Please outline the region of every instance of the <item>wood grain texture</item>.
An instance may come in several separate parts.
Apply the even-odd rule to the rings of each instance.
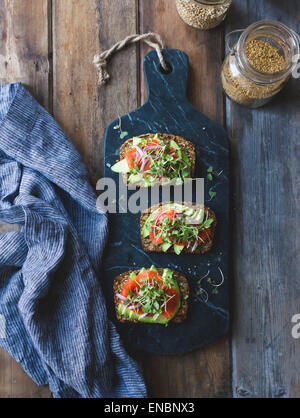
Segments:
[[[128,35],[136,32],[136,5],[135,0],[125,0],[113,8],[110,0],[68,0],[67,8],[65,0],[54,0],[54,116],[79,150],[89,170],[94,184],[103,174],[103,139],[105,130],[109,122],[137,106],[137,67],[136,48],[132,47],[128,50],[122,51],[110,61],[109,68],[112,81],[104,87],[97,87],[97,76],[93,63],[93,58],[95,54],[108,48]]]
[[[300,169],[299,164],[300,152],[299,135],[300,115],[299,106],[300,84],[299,79],[290,81],[286,89],[266,107],[252,111],[227,101],[228,126],[232,140],[233,161],[236,197],[235,209],[235,228],[234,239],[235,245],[234,264],[236,281],[235,286],[235,296],[233,340],[233,392],[235,397],[300,397],[300,347],[299,340],[294,340],[291,335],[291,319],[293,315],[300,312],[300,268],[299,264],[300,240],[300,222],[299,217],[300,195]],[[236,0],[226,30],[240,29],[255,21],[265,18],[270,18],[284,23],[300,33],[300,3],[296,0],[285,2],[278,0]]]
[[[50,110],[52,101],[51,76],[51,9],[49,0],[1,0],[0,5],[0,83],[8,83],[22,81],[44,107]],[[52,396],[47,388],[40,388],[26,375],[21,366],[17,363],[6,353],[0,348],[0,397],[17,398],[17,397],[36,398],[40,397],[45,398]],[[17,229],[17,226],[0,223],[0,233],[6,232]]]
[[[160,33],[168,48],[175,48],[183,50],[189,56],[190,64],[190,74],[188,96],[192,104],[208,116],[224,124],[225,117],[224,104],[220,82],[219,75],[223,57],[223,26],[209,32],[202,32],[189,27],[183,23],[177,12],[174,0],[158,0],[154,1],[140,0],[140,33],[151,31]],[[196,352],[181,356],[167,357],[154,356],[147,359],[144,363],[145,371],[152,396],[157,397],[231,397],[231,373],[229,339],[224,338]],[[146,92],[143,73],[142,80],[141,94],[142,102],[146,100]],[[142,45],[141,52],[141,61],[149,49]]]
[[[23,0],[2,0],[0,3],[0,83],[2,84],[20,81],[30,90],[43,106],[51,110],[52,93],[51,82],[51,1],[47,0],[29,0],[24,2]]]

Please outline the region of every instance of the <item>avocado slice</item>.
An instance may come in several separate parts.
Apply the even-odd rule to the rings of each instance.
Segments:
[[[150,270],[158,274],[158,270],[157,269],[153,264],[150,268]]]
[[[130,174],[130,176],[128,178],[128,182],[133,184],[138,183],[143,180],[143,178],[141,174]]]
[[[132,139],[132,143],[134,147],[138,145],[142,142],[143,138],[139,137],[133,137]]]
[[[166,280],[170,283],[174,284],[174,286],[178,291],[179,287],[177,289],[177,283],[173,278],[173,273],[171,269],[167,268],[165,268],[163,272],[163,273],[162,277],[164,281]]]
[[[168,250],[172,245],[172,243],[165,243],[161,244],[161,246],[163,252],[169,251]]]
[[[162,324],[166,324],[171,320],[162,315],[158,315],[160,316],[154,321],[153,318],[155,317],[146,316],[142,318],[137,314],[131,310],[130,310],[125,307],[125,309],[124,310],[124,305],[120,304],[119,303],[118,309],[119,313],[123,316],[133,321],[138,321],[144,323]]]
[[[126,159],[122,159],[111,167],[111,170],[117,173],[128,173],[130,170],[127,163]]]
[[[174,244],[174,252],[178,255],[180,255],[183,249],[184,249],[184,245],[180,245]]]

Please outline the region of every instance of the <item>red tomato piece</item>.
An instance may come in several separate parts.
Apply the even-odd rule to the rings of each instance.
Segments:
[[[159,245],[163,243],[162,237],[161,234],[157,234],[155,237],[154,234],[153,230],[152,230],[149,235],[150,239],[155,245]]]
[[[166,307],[167,308],[163,309],[163,316],[165,316],[167,318],[171,318],[174,313],[179,301],[179,295],[178,291],[174,288],[169,288],[171,289],[167,289],[167,291],[168,295],[172,297],[166,305]]]
[[[133,169],[135,166],[135,162],[137,154],[136,148],[134,148],[126,152],[126,159],[129,169]]]

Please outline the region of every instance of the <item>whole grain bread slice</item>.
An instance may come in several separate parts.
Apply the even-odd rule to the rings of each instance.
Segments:
[[[173,277],[177,282],[180,290],[181,304],[179,311],[176,315],[170,322],[175,323],[181,323],[185,321],[187,316],[188,307],[189,289],[188,281],[186,277],[182,274],[173,270]],[[139,270],[131,270],[121,274],[115,278],[113,287],[114,293],[114,297],[116,316],[119,322],[127,322],[142,323],[139,321],[130,319],[122,316],[118,311],[118,307],[120,300],[117,296],[117,294],[120,294],[126,282],[129,278],[131,273],[133,272],[137,274],[139,273]],[[163,273],[163,268],[158,268],[158,272],[161,276]]]
[[[157,252],[161,253],[163,251],[160,245],[156,245],[151,241],[149,237],[144,238],[142,234],[143,227],[151,213],[157,209],[168,205],[175,202],[164,202],[153,206],[149,208],[142,212],[140,220],[140,230],[142,245],[144,250],[148,252]],[[204,206],[205,213],[207,214],[208,218],[212,218],[214,220],[211,226],[211,234],[203,243],[199,244],[196,250],[192,251],[192,247],[186,248],[183,249],[181,254],[187,253],[190,254],[203,254],[211,250],[213,243],[214,235],[217,223],[216,215],[208,206]],[[203,206],[203,205],[190,202],[182,202],[181,204],[192,208],[200,210]],[[174,253],[173,245],[166,253]]]
[[[196,154],[195,147],[193,143],[187,140],[182,137],[169,134],[163,134],[157,133],[166,144],[169,144],[172,140],[176,142],[182,151],[186,154],[189,159],[191,163],[191,178],[195,177],[196,158]],[[133,147],[133,137],[124,142],[120,149],[120,161],[126,157],[126,153]],[[156,134],[151,133],[147,133],[139,136],[141,138],[148,139],[153,138]],[[123,174],[122,176],[125,184],[129,185],[128,178],[127,174]],[[143,181],[139,183],[133,184],[138,187],[147,187]]]

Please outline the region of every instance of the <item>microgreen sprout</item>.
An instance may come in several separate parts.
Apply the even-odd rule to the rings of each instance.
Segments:
[[[119,130],[120,134],[120,139],[124,139],[128,134],[128,132],[126,131],[122,131],[122,124],[120,116],[119,119],[119,124],[114,126],[113,129],[115,130]]]
[[[214,191],[210,190],[209,191],[210,200],[208,201],[210,201],[218,194]]]
[[[213,167],[209,167],[207,170],[208,174],[207,175],[207,179],[210,181],[214,180],[213,179],[212,172],[213,174]]]
[[[221,277],[221,279],[219,283],[214,282],[211,277],[208,277],[210,273],[210,271],[209,271],[197,281],[196,292],[196,299],[200,300],[197,298],[201,295],[201,301],[203,301],[207,303],[209,299],[209,295],[208,291],[203,288],[202,285],[203,282],[206,278],[206,282],[212,287],[211,295],[217,295],[219,292],[219,288],[223,285],[224,281],[225,280],[224,275],[220,267],[218,267]]]
[[[224,170],[221,170],[219,173],[215,171],[213,167],[211,165],[207,170],[207,180],[211,182],[213,181],[214,177],[218,177],[222,174]],[[212,187],[209,191],[209,195],[210,197],[209,201],[210,201],[215,197],[217,193],[216,192],[212,190]]]
[[[170,279],[166,280],[163,280],[163,286],[161,281],[157,279],[147,277],[139,280],[139,281],[134,278],[131,279],[138,285],[133,292],[133,290],[128,291],[127,298],[122,302],[126,305],[128,309],[136,311],[141,311],[145,314],[152,314],[157,319],[159,315],[160,315],[167,311],[167,305],[177,294],[170,295],[166,290],[166,288],[172,288],[171,281]]]
[[[218,177],[222,174],[224,170],[223,170],[218,173],[214,170],[212,166],[210,166],[207,170],[207,178],[210,182],[211,181],[213,180],[213,176]]]

